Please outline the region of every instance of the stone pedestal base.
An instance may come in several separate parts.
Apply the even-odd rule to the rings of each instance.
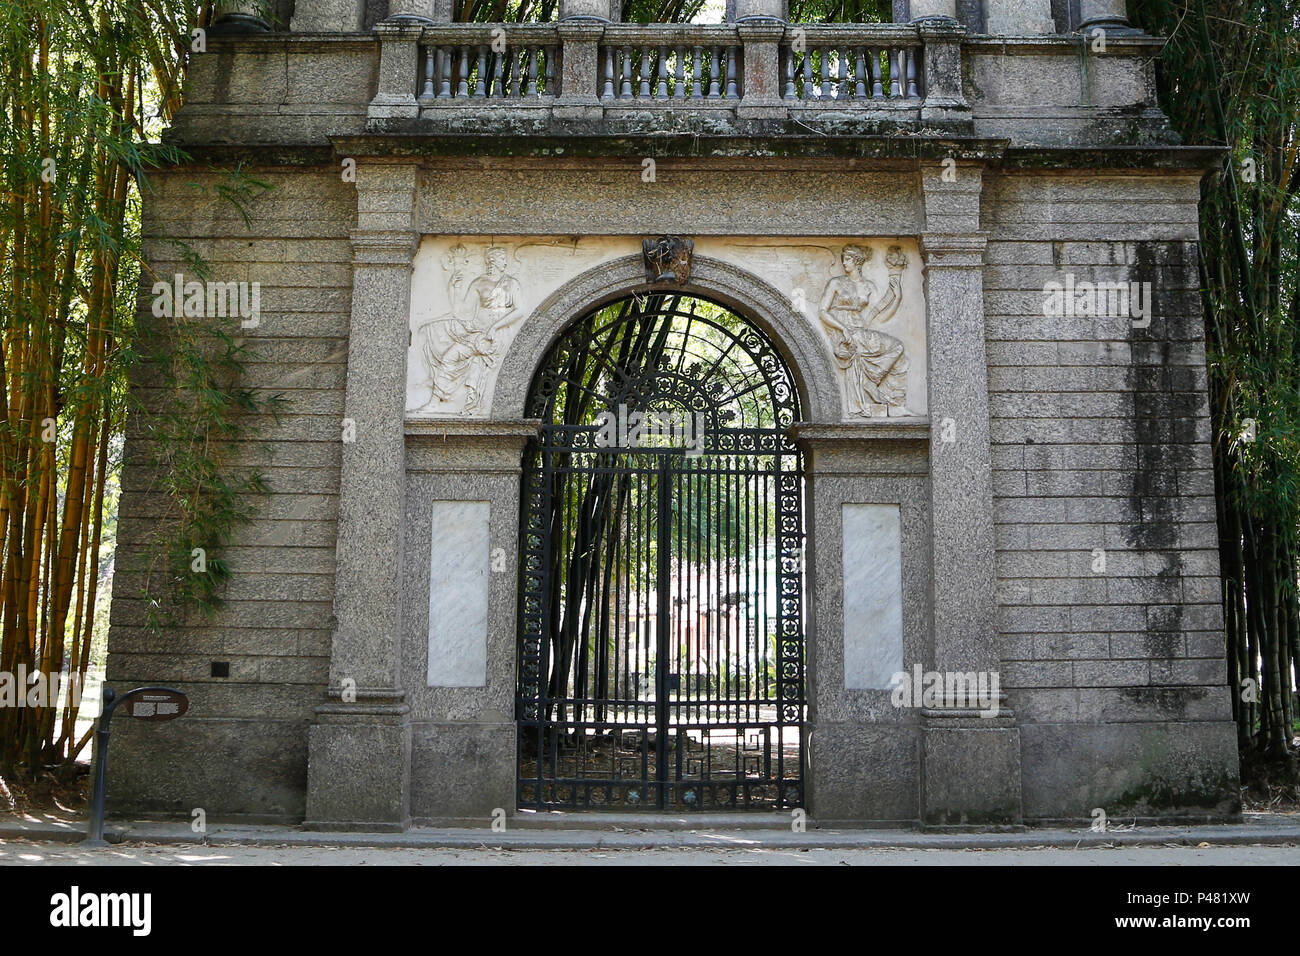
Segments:
[[[752,98],[746,97],[741,100],[736,112],[737,118],[744,120],[780,119],[787,118],[789,111],[785,103],[778,98]]]
[[[411,758],[411,731],[408,706],[403,703],[371,701],[357,704],[329,703],[317,709],[317,723],[308,729],[308,786],[305,828],[318,830],[403,831],[409,826],[409,785]]]
[[[498,723],[456,722],[421,723],[414,728],[411,812],[415,822],[422,825],[435,824],[489,828],[497,817],[513,818],[516,812],[516,723],[503,721]]]
[[[598,99],[594,96],[560,96],[556,101],[552,110],[553,117],[560,120],[573,120],[598,122],[603,118],[604,108]]]
[[[826,723],[813,728],[808,741],[808,807],[819,826],[860,825],[866,820],[881,826],[913,826],[917,818],[917,783],[919,772],[918,737],[915,724]]]
[[[927,826],[946,828],[1009,826],[1022,826],[1020,736],[1013,717],[1007,716],[984,718],[971,711],[925,711],[923,715],[922,819]]]

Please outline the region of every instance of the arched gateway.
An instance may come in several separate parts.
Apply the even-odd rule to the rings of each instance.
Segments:
[[[543,423],[524,455],[518,677],[518,800],[520,808],[785,808],[803,805],[805,693],[803,458],[787,431],[801,413],[795,380],[773,343],[757,327],[723,305],[679,293],[653,293],[622,298],[581,316],[548,351],[529,394],[528,416]]]
[[[737,0],[721,24],[626,24],[606,0],[559,0],[554,23],[450,23],[450,5],[296,0],[291,24],[271,37],[209,35],[168,138],[195,160],[153,170],[145,208],[147,274],[173,277],[190,267],[174,250],[201,248],[213,281],[257,285],[266,313],[240,330],[250,357],[242,387],[285,393],[289,411],[232,450],[231,467],[264,473],[269,487],[231,539],[223,608],[155,639],[136,574],[117,575],[106,679],[114,686],[166,683],[191,695],[185,721],[116,729],[109,787],[119,813],[293,822],[331,830],[494,825],[538,807],[804,807],[812,826],[1077,824],[1101,806],[1111,819],[1231,818],[1237,791],[1236,731],[1226,685],[1204,364],[1195,246],[1200,176],[1219,156],[1177,146],[1157,103],[1152,64],[1164,41],[1123,29],[1123,0],[1069,6],[1041,0],[895,3],[896,24],[789,24],[782,0]],[[133,429],[125,442],[117,562],[122,569],[168,550],[149,429]],[[1056,308],[1050,289],[1149,288],[1142,322],[1124,298],[1108,310]],[[260,189],[244,218],[229,215],[227,177],[251,156]],[[1114,32],[1106,55],[1079,56],[1079,27]],[[669,423],[635,436],[631,416],[651,412]],[[132,379],[146,408],[158,376]]]

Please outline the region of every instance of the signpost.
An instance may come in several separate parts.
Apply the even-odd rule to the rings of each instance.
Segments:
[[[111,718],[119,706],[125,706],[125,713],[131,718],[150,721],[167,721],[181,716],[189,709],[188,697],[180,691],[163,687],[139,687],[119,696],[106,686],[103,691],[103,706],[96,733],[94,761],[94,776],[87,836],[82,845],[107,846],[103,836],[105,805],[106,771]]]

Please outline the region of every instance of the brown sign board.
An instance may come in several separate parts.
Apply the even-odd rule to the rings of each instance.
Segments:
[[[128,696],[123,703],[129,717],[146,720],[159,721],[169,720],[182,716],[188,710],[188,699],[186,695],[177,691],[163,690],[147,690]]]

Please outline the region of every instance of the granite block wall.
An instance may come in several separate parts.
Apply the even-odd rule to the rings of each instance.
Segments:
[[[1198,179],[1194,176],[1011,173],[988,178],[983,225],[990,233],[985,283],[1003,681],[1021,725],[1025,819],[1085,819],[1099,806],[1112,818],[1230,814],[1234,809],[1236,750],[1226,683],[1202,315],[1196,261]],[[1154,299],[1151,320],[1126,316],[1045,317],[1044,285],[1072,274],[1077,282],[1150,282]]]
[[[193,166],[154,173],[145,203],[143,256],[158,276],[190,275],[180,243],[204,257],[213,280],[260,283],[260,324],[243,332],[248,350],[244,383],[265,395],[280,394],[286,403],[278,421],[267,415],[246,420],[257,431],[238,443],[228,463],[235,468],[260,471],[272,492],[254,502],[253,522],[237,529],[232,544],[220,552],[234,573],[221,595],[226,605],[212,617],[193,616],[162,638],[147,631],[139,561],[158,550],[162,507],[149,445],[132,419],[128,426],[120,508],[119,551],[110,625],[109,685],[122,690],[143,683],[163,683],[188,693],[192,705],[184,720],[163,725],[117,720],[110,764],[110,790],[127,810],[185,819],[200,806],[211,816],[299,820],[304,812],[308,720],[324,695],[330,652],[337,506],[352,274],[349,232],[355,221],[355,193],[334,168],[284,167],[246,170],[271,188],[249,203],[250,224],[214,191],[225,176]],[[142,368],[135,378],[136,394],[147,407],[156,395],[158,377]],[[148,309],[153,275],[142,281],[141,306]],[[213,663],[228,665],[229,677],[213,677]]]

